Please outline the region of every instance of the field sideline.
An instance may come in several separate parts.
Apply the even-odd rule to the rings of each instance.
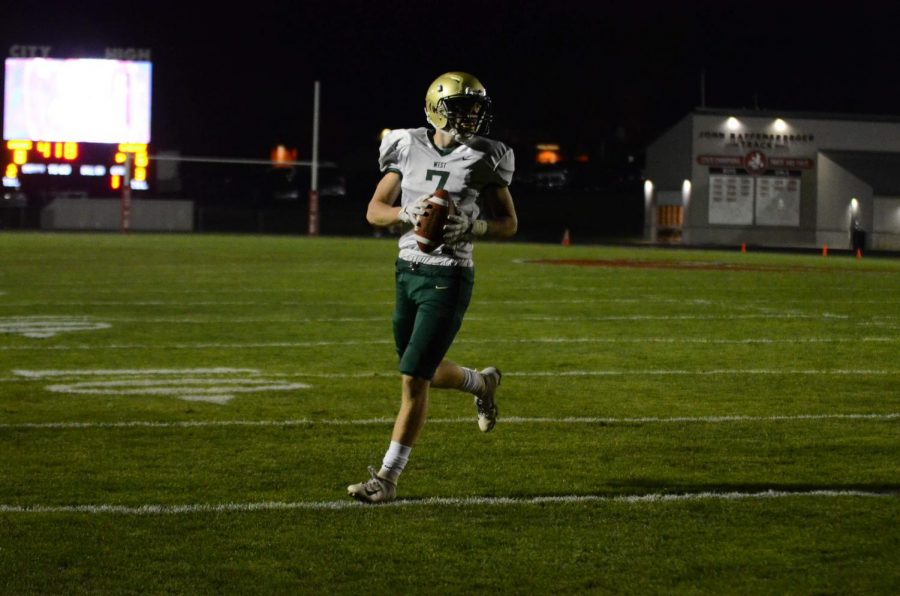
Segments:
[[[0,246],[0,593],[475,593],[819,593],[896,594],[900,582],[900,259],[640,248],[485,243],[476,247],[476,294],[450,358],[473,367],[496,365],[504,371],[497,429],[479,433],[470,396],[434,390],[428,423],[399,485],[400,502],[368,508],[346,499],[345,485],[362,480],[386,449],[400,390],[390,332],[395,242],[385,239],[1,233]]]

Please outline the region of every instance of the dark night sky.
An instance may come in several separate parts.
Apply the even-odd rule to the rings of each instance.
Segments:
[[[884,3],[823,3],[801,2],[628,2],[437,2],[333,2],[249,2],[237,10],[196,3],[146,3],[142,11],[121,3],[32,3],[31,7],[8,8],[0,25],[0,44],[49,44],[59,49],[96,51],[107,46],[151,47],[154,72],[153,144],[157,150],[180,149],[183,154],[264,157],[278,141],[299,147],[301,159],[309,157],[313,80],[322,80],[322,158],[340,161],[375,153],[380,128],[421,126],[424,90],[436,75],[446,70],[469,70],[481,78],[495,102],[495,136],[525,143],[546,139],[589,147],[621,128],[637,147],[647,143],[700,102],[700,71],[706,69],[707,106],[900,115],[900,52],[896,40],[900,11]]]

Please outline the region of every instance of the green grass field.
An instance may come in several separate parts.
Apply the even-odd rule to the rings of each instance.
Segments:
[[[391,337],[394,241],[370,239],[2,233],[0,240],[0,591],[4,593],[576,593],[897,594],[900,580],[900,260],[884,258],[490,243],[478,246],[474,303],[449,357],[465,365],[501,367],[500,419],[494,433],[479,433],[470,395],[434,390],[428,423],[400,482],[398,503],[367,508],[346,498],[345,486],[366,478],[366,465],[380,465],[398,403],[399,383]],[[556,259],[583,260],[594,266],[536,263]]]

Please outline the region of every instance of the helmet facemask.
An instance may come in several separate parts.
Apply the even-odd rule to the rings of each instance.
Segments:
[[[466,140],[477,134],[488,134],[492,118],[491,111],[491,100],[486,95],[474,94],[448,96],[438,101],[437,112],[446,118],[446,125],[442,128],[446,132],[451,134],[459,141]]]

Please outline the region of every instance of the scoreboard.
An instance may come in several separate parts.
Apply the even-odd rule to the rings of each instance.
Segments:
[[[116,145],[96,143],[82,143],[70,141],[48,141],[15,139],[5,141],[1,165],[3,173],[2,183],[4,187],[18,189],[28,193],[42,194],[46,192],[81,192],[102,196],[121,190],[127,179],[130,188],[137,191],[148,190],[148,173],[150,165],[147,143],[121,143]]]
[[[148,50],[128,53],[107,48],[104,54],[96,57],[66,56],[51,46],[19,46],[12,46],[4,64],[3,117],[3,144],[0,150],[0,170],[3,188],[20,190],[27,196],[56,196],[67,194],[99,196],[120,194],[125,187],[137,191],[148,190],[152,68]]]

